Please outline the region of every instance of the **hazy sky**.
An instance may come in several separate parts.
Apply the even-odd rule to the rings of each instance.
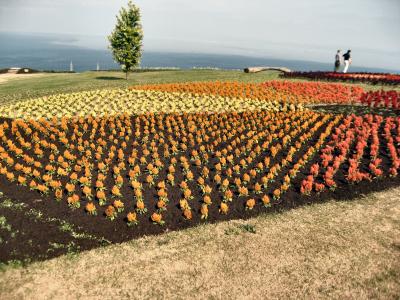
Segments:
[[[145,38],[144,45],[146,50],[183,51],[238,54],[288,59],[309,60],[331,62],[337,48],[352,49],[354,65],[400,69],[400,0],[201,0],[137,0],[133,2],[141,8]],[[77,44],[95,47],[106,47],[105,36],[110,33],[115,23],[115,16],[121,6],[126,4],[127,0],[0,0],[0,31],[10,31],[44,33],[65,33],[76,35],[98,36],[94,38],[81,39]]]

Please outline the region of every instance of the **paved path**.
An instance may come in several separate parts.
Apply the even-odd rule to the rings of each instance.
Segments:
[[[45,74],[40,73],[30,74],[18,74],[10,73],[6,73],[4,74],[0,74],[0,84],[3,84],[10,80],[25,78],[40,77],[44,75]]]

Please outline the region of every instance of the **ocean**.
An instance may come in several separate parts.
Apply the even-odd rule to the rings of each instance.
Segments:
[[[101,70],[118,69],[119,65],[115,63],[109,50],[93,49],[86,47],[78,46],[73,43],[68,44],[68,40],[60,43],[54,36],[19,34],[0,32],[0,69],[12,67],[27,67],[39,70],[49,70],[62,71],[69,70],[71,61],[74,67],[74,71],[81,72],[96,69],[98,63]],[[277,67],[282,66],[299,71],[329,71],[333,68],[332,64],[318,62],[297,60],[287,60],[274,58],[254,57],[225,54],[189,53],[165,52],[145,50],[142,57],[141,68],[179,68],[183,69],[200,68],[241,69],[251,66],[273,66]],[[357,72],[387,72],[396,73],[396,70],[391,70],[358,66],[352,66],[350,71]]]

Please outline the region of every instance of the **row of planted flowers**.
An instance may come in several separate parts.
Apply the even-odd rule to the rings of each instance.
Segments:
[[[300,193],[309,194],[313,191],[320,192],[326,188],[333,190],[340,184],[333,179],[343,165],[348,165],[341,177],[351,184],[357,183],[364,180],[371,181],[376,178],[380,178],[388,175],[393,177],[397,176],[400,169],[400,117],[392,117],[384,118],[378,115],[369,115],[361,116],[349,115],[344,119],[342,124],[335,129],[330,140],[325,147],[321,149],[318,161],[311,166],[307,179],[303,180]]]
[[[363,88],[356,86],[348,86],[340,84],[330,83],[308,82],[295,82],[279,80],[274,80],[261,83],[221,82],[205,82],[183,83],[139,85],[130,88],[134,90],[145,90],[197,94],[216,95],[226,97],[263,99],[261,100],[272,101],[307,104],[314,103],[349,103],[356,102],[363,92]]]
[[[288,72],[281,75],[281,77],[286,78],[303,78],[315,80],[341,81],[350,82],[359,82],[373,84],[379,84],[396,85],[400,84],[400,74],[376,73],[370,73],[366,72],[358,73],[347,73],[325,72],[319,71],[301,72],[296,72]]]
[[[59,118],[65,117],[84,116],[92,115],[95,116],[107,116],[124,113],[135,114],[157,113],[162,112],[166,113],[197,112],[236,112],[260,110],[282,111],[297,110],[303,109],[302,104],[293,104],[283,101],[279,98],[272,98],[268,101],[256,98],[240,98],[210,95],[197,95],[193,94],[152,90],[143,91],[143,90],[116,89],[112,90],[98,90],[66,94],[61,94],[43,97],[0,106],[0,116],[12,118],[22,118],[26,119],[33,118],[37,119],[44,117],[49,119],[55,116]]]
[[[383,107],[398,110],[400,110],[400,92],[393,90],[387,91],[381,90],[379,91],[372,91],[365,93],[362,94],[360,98],[361,103],[370,107]]]
[[[379,163],[384,148],[378,144],[386,141],[393,162],[388,174],[397,176],[400,132],[400,119],[371,117],[347,117],[319,114],[311,111],[282,113],[257,111],[253,112],[214,114],[149,114],[132,117],[127,114],[107,117],[99,117],[4,121],[0,126],[0,173],[9,184],[28,188],[33,195],[39,192],[45,197],[66,203],[73,209],[85,209],[88,215],[103,215],[112,220],[125,218],[129,226],[148,220],[161,225],[166,221],[175,222],[176,210],[180,211],[180,217],[184,220],[216,218],[241,209],[251,210],[279,202],[288,190],[308,192],[306,182],[299,186],[292,185],[319,151],[328,155],[327,147],[338,144],[345,154],[366,146],[370,139],[374,141],[370,148],[379,146],[370,162],[361,160],[359,151],[354,158],[358,163],[354,172],[351,164],[347,178],[351,182],[354,175],[358,179],[357,166],[371,163],[369,176],[385,175]],[[335,172],[328,171],[330,165],[324,161],[319,167],[313,166],[312,176],[324,173],[328,181],[318,183],[318,191],[323,191],[323,187],[333,187],[329,179],[334,180]],[[343,163],[344,159],[340,157],[328,160]],[[378,132],[382,126],[385,130],[384,136]],[[347,147],[342,139],[349,139]],[[330,155],[337,153],[331,149]]]
[[[363,92],[361,87],[324,83],[276,81],[269,81],[262,84],[230,82],[211,82],[167,84],[134,86],[129,90],[100,90],[56,95],[23,101],[18,103],[0,106],[0,116],[14,118],[33,118],[38,119],[42,117],[51,118],[55,116],[59,118],[63,117],[84,116],[92,115],[97,116],[107,116],[121,113],[138,114],[164,112],[168,113],[181,112],[236,112],[260,110],[279,111],[287,111],[302,110],[304,105],[314,103],[334,104],[332,103],[347,104],[360,103],[372,106],[383,106],[395,109],[399,108],[398,98],[400,94],[396,91]]]
[[[214,82],[180,83],[167,84],[139,85],[130,88],[136,90],[176,92],[195,95],[198,94],[208,94],[226,97],[233,97],[240,98],[242,97],[266,100],[285,101],[292,103],[312,104],[316,103],[331,104],[360,104],[367,105],[371,107],[384,107],[394,109],[400,109],[399,92],[394,90],[390,91],[371,91],[365,92],[361,87],[337,84],[314,82],[292,82],[283,80],[279,81],[275,80],[262,83]]]

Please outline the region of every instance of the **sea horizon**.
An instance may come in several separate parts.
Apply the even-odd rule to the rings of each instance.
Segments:
[[[66,36],[61,36],[56,39],[53,35],[0,32],[0,69],[15,67],[30,68],[45,71],[69,71],[72,61],[74,71],[80,72],[96,70],[98,65],[101,70],[111,70],[120,69],[119,65],[114,62],[110,50],[102,49],[98,46],[92,48],[76,44],[76,40]],[[224,53],[206,53],[190,51],[167,51],[154,50],[145,48],[140,65],[141,68],[175,68],[180,69],[211,68],[233,70],[238,70],[254,66],[285,67],[297,71],[333,71],[333,63],[315,61],[286,59],[271,57],[266,57]],[[352,65],[349,72],[400,73],[400,70]]]

